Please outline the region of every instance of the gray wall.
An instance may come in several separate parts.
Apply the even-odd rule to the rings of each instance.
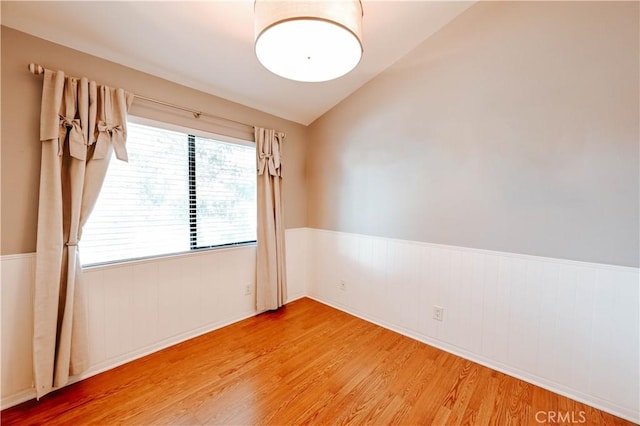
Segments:
[[[639,265],[639,46],[638,2],[483,2],[476,4],[423,44],[311,125],[311,144],[307,152],[308,182],[308,225],[317,228],[534,255],[633,266]]]

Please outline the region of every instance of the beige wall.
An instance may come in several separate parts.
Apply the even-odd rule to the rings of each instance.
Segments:
[[[309,207],[307,225],[317,228],[502,251],[632,266],[638,266],[639,207],[639,105],[638,3],[605,2],[482,2],[473,6],[431,38],[311,125],[311,142],[307,155]]]
[[[1,103],[2,112],[1,123],[2,224],[1,255],[35,252],[40,156],[40,146],[38,132],[42,79],[27,72],[27,65],[31,62],[39,63],[51,69],[61,69],[74,76],[86,76],[99,82],[132,91],[138,94],[185,106],[243,122],[284,131],[287,135],[283,153],[285,160],[285,220],[287,229],[305,226],[306,218],[306,193],[304,185],[304,165],[307,140],[307,127],[234,103],[107,61],[28,35],[2,26]],[[135,102],[130,113],[206,130],[220,131],[242,137],[242,129],[234,128],[221,129],[220,123],[206,118],[196,121],[187,113],[183,114],[172,110],[164,110]]]
[[[40,144],[37,140],[41,79],[26,72],[26,63],[35,62],[139,93],[249,123],[284,130],[288,135],[286,147],[285,211],[287,228],[304,226],[414,240],[546,256],[625,265],[638,265],[638,176],[638,3],[560,3],[484,2],[476,5],[306,129],[300,125],[9,29],[2,26],[2,255],[35,251]],[[136,104],[132,112],[199,128],[217,128],[216,124]],[[309,181],[305,183],[305,155]]]

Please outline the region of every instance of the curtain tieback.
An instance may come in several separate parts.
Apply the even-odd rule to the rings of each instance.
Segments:
[[[274,156],[273,154],[265,153],[259,154],[258,167],[258,174],[263,175],[268,167],[269,174],[273,176],[280,176],[279,170],[281,165],[279,156]]]
[[[74,158],[81,160],[86,160],[86,151],[87,151],[85,139],[81,126],[80,120],[67,117],[60,115],[60,125],[58,151],[59,156],[63,155],[65,141],[68,134],[69,149],[70,155]]]
[[[104,159],[107,153],[109,142],[113,145],[116,156],[119,160],[128,161],[128,155],[126,149],[124,132],[123,127],[119,124],[106,123],[102,121],[98,121],[98,131],[99,131],[96,143],[96,146],[93,159]]]
[[[77,246],[79,244],[76,242],[67,242],[65,245],[69,247],[73,246]]]

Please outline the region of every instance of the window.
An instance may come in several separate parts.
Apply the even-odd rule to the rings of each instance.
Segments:
[[[83,265],[89,265],[141,258],[207,248],[256,242],[256,181],[255,148],[254,143],[213,136],[205,137],[187,132],[128,122],[128,163],[112,159],[95,207],[84,229],[81,241],[81,257]]]

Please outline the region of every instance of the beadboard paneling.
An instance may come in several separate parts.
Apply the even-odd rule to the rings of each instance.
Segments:
[[[147,353],[165,346],[167,341],[173,342],[254,314],[255,256],[255,247],[250,246],[183,255],[156,260],[88,269],[84,276],[89,298],[89,316],[90,356],[91,366],[102,369],[129,359],[135,354]],[[245,285],[250,285],[252,289],[251,295],[245,295]]]
[[[5,399],[7,405],[13,405],[22,401],[25,396],[29,396],[29,392],[25,395],[25,391],[31,389],[33,380],[31,356],[32,352],[33,320],[33,285],[35,278],[35,255],[30,254],[26,255],[16,255],[2,256],[0,264],[1,284],[1,345],[1,374],[2,408],[5,408]]]
[[[255,314],[255,246],[243,246],[86,269],[82,278],[88,294],[90,369],[75,380],[85,378],[160,349]],[[32,382],[32,297],[35,266],[35,254],[1,256],[2,281],[2,409],[34,397]],[[306,229],[293,229],[286,231],[288,264],[287,268],[289,301],[306,295]],[[251,295],[244,294],[247,284],[251,289]]]
[[[291,301],[306,296],[307,292],[306,289],[308,261],[307,237],[308,233],[307,228],[296,228],[286,230],[286,252],[287,290],[288,300]]]
[[[308,292],[310,297],[417,339],[634,421],[639,422],[639,347],[639,269],[404,241],[313,229],[308,230],[310,256]],[[434,305],[444,307],[444,319],[441,323],[432,318]],[[340,290],[342,280],[346,290]]]
[[[639,423],[639,269],[436,245],[303,228],[287,230],[287,267],[289,300],[306,295],[396,331]],[[253,314],[253,296],[244,296],[244,287],[254,279],[255,247],[241,247],[87,270],[85,277],[89,297],[91,369],[83,378]],[[31,304],[35,255],[2,256],[2,408],[31,398]],[[431,319],[434,304],[445,308],[443,322]],[[340,290],[340,281],[345,281],[345,290]]]

